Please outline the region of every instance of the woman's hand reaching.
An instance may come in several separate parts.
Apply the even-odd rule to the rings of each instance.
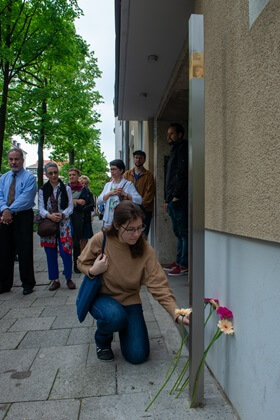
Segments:
[[[176,322],[180,324],[181,325],[183,324],[189,326],[190,323],[189,316],[185,315],[186,316],[179,315],[177,319],[176,318]]]
[[[106,255],[104,254],[100,254],[96,259],[93,264],[89,271],[89,274],[92,276],[96,276],[96,275],[104,273],[108,268],[108,260]]]

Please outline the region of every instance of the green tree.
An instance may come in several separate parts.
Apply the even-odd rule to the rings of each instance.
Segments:
[[[7,110],[10,86],[14,84],[16,88],[20,82],[20,77],[23,72],[31,74],[31,72],[39,62],[44,60],[45,53],[51,45],[56,45],[59,41],[65,27],[64,21],[73,22],[78,17],[81,11],[78,7],[76,0],[0,0],[0,85],[1,91],[0,114],[0,170],[2,161],[3,147],[6,132]]]
[[[108,170],[108,164],[106,159],[104,155],[101,151],[100,144],[99,140],[91,139],[88,143],[85,149],[77,151],[76,158],[75,167],[81,170],[82,174],[88,176],[90,180],[90,188],[94,196],[98,196],[104,188],[105,183],[109,181]],[[64,177],[67,178],[69,168],[74,165],[68,163],[64,165],[61,172]],[[54,152],[53,157],[56,160],[60,160],[58,154],[57,156]]]

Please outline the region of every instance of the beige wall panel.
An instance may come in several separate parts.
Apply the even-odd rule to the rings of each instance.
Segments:
[[[280,242],[280,4],[279,0],[271,0],[250,29],[249,25],[248,0],[202,0],[196,2],[196,13],[203,13],[205,20],[205,86],[206,136],[205,140],[206,164],[206,228],[245,236]]]

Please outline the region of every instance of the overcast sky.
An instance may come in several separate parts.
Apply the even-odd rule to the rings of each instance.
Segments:
[[[113,160],[115,155],[114,150],[114,111],[113,106],[115,66],[115,33],[114,10],[114,0],[78,0],[79,7],[83,10],[84,14],[80,19],[76,21],[76,30],[90,46],[90,50],[94,52],[97,59],[99,68],[102,72],[102,77],[96,81],[96,88],[103,97],[104,104],[99,105],[96,109],[101,115],[102,122],[96,126],[101,130],[101,148],[104,153],[107,160]],[[22,148],[28,152],[26,160],[27,165],[34,164],[37,160],[37,147],[32,145],[28,145],[21,141]],[[44,157],[48,158],[46,150]]]

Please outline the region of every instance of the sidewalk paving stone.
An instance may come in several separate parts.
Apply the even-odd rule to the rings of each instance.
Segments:
[[[54,380],[57,373],[56,370],[49,368],[47,371],[31,370],[26,369],[21,371],[8,372],[0,374],[0,387],[1,391],[0,396],[0,403],[14,402],[44,400],[48,398]]]
[[[87,327],[81,327],[79,328],[72,328],[72,329],[67,341],[67,345],[84,344],[88,344],[92,343],[93,339],[93,335],[95,331],[95,328]],[[57,330],[60,331],[62,330]]]
[[[67,297],[61,296],[49,296],[47,297],[39,297],[33,302],[31,306],[34,307],[38,307],[42,308],[46,306],[51,306],[64,305],[67,299]]]
[[[0,330],[1,334],[3,332],[7,332],[16,321],[16,319],[1,319],[0,322]]]
[[[21,341],[25,335],[27,333],[23,332],[9,332],[5,333],[1,333],[0,348],[0,350],[7,349],[5,350],[11,349],[15,349]]]
[[[168,402],[164,405],[156,402],[152,408],[146,413],[145,409],[148,405],[150,400],[148,392],[139,392],[134,394],[129,394],[113,395],[108,397],[104,396],[100,398],[93,398],[83,399],[81,409],[80,420],[91,420],[95,419],[110,420],[114,419],[121,420],[141,420],[145,419],[160,420],[176,420],[181,419],[192,418],[194,417],[187,417],[186,413],[188,409],[188,400],[176,400],[176,406],[168,404]],[[100,417],[94,417],[93,412],[97,412]],[[169,401],[170,397],[165,394],[165,400]]]
[[[32,293],[33,298],[28,300],[29,299],[24,300],[22,295],[16,300],[8,300],[4,302],[1,306],[2,310],[3,308],[7,309],[22,308],[29,308],[31,305],[36,299],[36,297]]]
[[[29,369],[39,350],[39,348],[35,348],[31,349],[0,350],[0,372],[5,373],[9,371],[25,371]]]
[[[54,317],[39,317],[37,318],[26,318],[18,319],[10,329],[10,331],[24,331],[37,330],[41,330],[45,329],[46,330],[50,329],[56,318]]]
[[[14,319],[30,318],[39,317],[42,312],[42,307],[40,308],[35,308],[27,307],[21,308],[23,307],[17,307],[19,308],[14,308],[10,309],[7,313],[2,319],[9,319],[16,318]]]
[[[48,347],[61,346],[66,345],[71,329],[50,330],[36,331],[31,331],[27,332],[24,338],[21,342],[18,348],[20,349],[24,349],[38,347],[36,348],[43,347]]]
[[[4,419],[5,416],[10,406],[10,404],[0,404],[0,420]]]
[[[70,369],[60,369],[51,392],[50,399],[73,398],[82,398],[95,396],[112,395],[116,394],[116,368],[114,363],[97,363],[93,366],[89,367],[77,367]]]
[[[67,317],[71,315],[76,314],[76,307],[73,305],[63,305],[61,306],[55,306],[43,308],[43,310],[41,314],[41,317],[58,316],[62,316]]]
[[[149,359],[145,364],[137,365],[131,365],[127,363],[120,364],[118,367],[118,391],[120,394],[125,393],[129,393],[150,392],[153,394],[155,394],[161,385],[164,383],[166,370],[167,370],[168,363],[165,358],[164,360]],[[168,391],[172,387],[170,381],[170,385],[168,384],[166,388]]]
[[[8,412],[7,417],[6,415],[5,420],[23,419],[34,420],[70,420],[68,419],[74,420],[78,419],[79,415],[80,405],[80,401],[76,400],[71,400],[67,400],[45,401],[34,402],[20,403],[14,403]]]
[[[58,368],[67,367],[85,366],[88,354],[88,344],[80,344],[82,345],[65,346],[61,346],[47,347],[41,348],[36,358],[33,363],[32,367],[37,369],[46,370],[50,367]]]
[[[61,315],[57,316],[52,326],[52,328],[56,329],[57,328],[77,328],[90,327],[92,326],[94,322],[92,317],[88,316],[87,317],[84,321],[83,323],[80,323],[77,317],[76,312],[76,311],[70,315],[66,317]]]

